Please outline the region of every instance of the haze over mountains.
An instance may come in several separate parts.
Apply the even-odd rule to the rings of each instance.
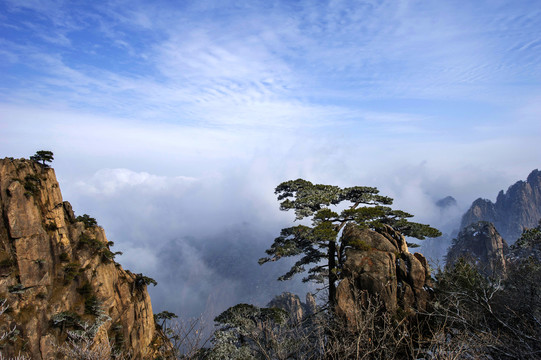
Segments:
[[[435,262],[442,261],[453,238],[457,237],[460,231],[472,224],[482,221],[491,222],[499,233],[508,244],[513,244],[520,236],[524,229],[536,227],[541,217],[541,172],[535,168],[528,176],[526,181],[520,180],[510,186],[506,191],[500,190],[494,203],[490,200],[478,197],[460,219],[457,215],[458,208],[455,199],[451,197],[443,198],[436,203],[442,212],[447,211],[448,222],[440,227],[445,234],[440,238],[428,240],[421,244],[422,250],[428,258]]]
[[[541,172],[536,169],[529,174],[526,181],[519,181],[508,188],[505,193],[503,189],[499,192],[495,203],[489,200],[480,198],[474,201],[471,207],[463,216],[460,227],[461,229],[469,225],[478,221],[487,221],[492,222],[500,234],[509,244],[513,244],[520,236],[525,229],[537,226],[541,216]]]

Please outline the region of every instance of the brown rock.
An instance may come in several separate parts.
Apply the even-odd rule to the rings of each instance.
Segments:
[[[63,201],[53,169],[43,167],[33,161],[2,159],[0,163],[0,217],[6,221],[0,221],[0,260],[3,264],[0,270],[0,294],[5,297],[12,311],[4,316],[3,321],[16,324],[20,332],[21,341],[9,345],[3,349],[3,356],[15,356],[21,349],[22,343],[32,359],[51,359],[56,357],[55,345],[64,340],[66,328],[52,326],[52,319],[64,312],[76,313],[85,321],[91,323],[97,320],[97,315],[85,314],[85,302],[91,295],[95,296],[100,304],[99,308],[111,319],[102,324],[94,341],[109,341],[108,334],[115,328],[121,330],[125,348],[129,349],[135,359],[143,359],[153,351],[151,344],[156,334],[151,302],[145,286],[139,287],[135,286],[135,276],[113,261],[108,260],[103,256],[108,250],[108,242],[103,229],[97,226],[86,229],[84,224],[75,222],[75,216],[70,204]],[[79,289],[86,285],[86,294]],[[84,238],[87,244],[80,242]]]
[[[368,229],[362,229],[358,226],[350,223],[345,226],[342,237],[342,243],[363,250],[364,247],[390,252],[395,252],[399,250],[397,243],[393,239],[389,239],[378,233]]]
[[[531,172],[525,181],[518,181],[507,189],[508,192],[500,191],[498,195],[495,203],[489,200],[479,198],[473,202],[470,208],[464,215],[462,219],[460,228],[463,229],[470,225],[480,221],[485,221],[493,223],[498,232],[511,245],[521,236],[523,229],[535,227],[541,217],[541,171],[536,169]]]
[[[359,290],[358,291],[366,290],[371,294],[377,294],[384,304],[387,310],[393,311],[396,307],[397,302],[396,289],[397,291],[396,269],[395,264],[396,258],[394,253],[374,250],[368,251],[362,251],[351,249],[346,249],[346,260],[344,266],[344,271],[351,280],[349,284],[355,288],[351,291]]]
[[[499,275],[504,275],[506,271],[506,261],[505,257],[509,250],[508,245],[498,232],[492,223],[481,221],[468,226],[461,231],[448,252],[446,264],[449,266],[454,264],[459,258],[463,258],[474,265],[484,274],[488,276]]]
[[[289,292],[284,292],[276,297],[268,303],[267,307],[276,307],[285,310],[289,315],[290,322],[294,324],[300,324],[304,320],[311,314],[315,313],[316,309],[316,304],[312,294],[307,292],[306,299],[306,303],[302,303],[297,295],[293,294]]]
[[[426,259],[419,253],[412,254],[408,251],[405,239],[400,233],[387,226],[382,230],[382,234],[366,229],[354,229],[355,225],[347,225],[343,235],[349,244],[371,244],[363,249],[347,248],[345,252],[346,259],[343,268],[343,279],[337,287],[337,300],[336,311],[348,319],[353,319],[360,304],[365,302],[367,296],[376,296],[382,303],[387,311],[394,312],[399,306],[403,310],[410,313],[425,309],[430,295],[427,290],[430,286],[430,273]]]
[[[393,242],[400,252],[408,252],[407,242],[406,241],[404,236],[399,232],[393,229],[391,226],[384,224],[383,227],[379,232],[380,233],[388,239]]]

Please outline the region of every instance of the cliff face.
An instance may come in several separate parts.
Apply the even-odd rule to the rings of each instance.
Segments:
[[[145,278],[125,270],[115,261],[103,229],[89,221],[77,221],[69,203],[63,201],[54,170],[29,160],[2,159],[0,165],[0,300],[4,299],[9,308],[3,315],[0,327],[17,327],[18,334],[0,348],[0,352],[9,357],[21,352],[26,353],[34,359],[51,359],[56,357],[57,345],[65,340],[69,330],[88,330],[96,345],[112,342],[114,348],[129,350],[134,358],[142,359],[151,353],[151,345],[156,334],[150,298],[146,289]]]
[[[458,259],[463,258],[467,261],[473,264],[484,274],[489,276],[506,274],[506,260],[505,258],[509,251],[509,247],[505,241],[500,235],[492,223],[484,221],[481,221],[470,225],[461,230],[457,238],[453,243],[448,252],[446,261],[447,265],[453,265]]]
[[[268,303],[267,307],[271,308],[276,307],[285,310],[289,314],[289,318],[292,324],[296,325],[300,324],[304,320],[305,320],[316,312],[316,303],[314,298],[311,293],[307,293],[306,298],[306,302],[302,303],[299,296],[288,292],[284,292],[276,297]]]
[[[526,181],[519,181],[508,188],[507,192],[501,191],[498,195],[495,203],[485,199],[479,199],[475,200],[469,210],[464,214],[461,224],[461,229],[479,221],[485,221],[492,222],[502,237],[510,243],[515,242],[520,236],[525,228],[532,228],[536,226],[541,217],[541,173],[538,169],[531,172]]]
[[[424,256],[418,253],[413,254],[409,252],[404,236],[387,226],[379,232],[366,229],[360,229],[357,225],[348,224],[343,231],[343,243],[358,244],[357,248],[347,249],[344,269],[345,279],[341,281],[337,288],[337,312],[350,320],[355,318],[355,313],[358,309],[359,302],[364,302],[366,295],[377,295],[388,311],[394,312],[399,308],[412,314],[415,310],[425,310],[430,297],[431,279],[428,265]]]

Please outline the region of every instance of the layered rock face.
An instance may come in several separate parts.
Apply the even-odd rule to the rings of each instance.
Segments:
[[[300,298],[296,295],[289,292],[285,292],[272,299],[267,306],[268,308],[274,307],[282,309],[286,311],[290,315],[289,320],[295,325],[299,324],[310,316],[316,312],[316,303],[314,298],[311,293],[307,293],[305,303],[301,302]]]
[[[122,269],[114,260],[114,254],[102,228],[89,222],[77,221],[69,203],[63,201],[54,170],[29,160],[2,159],[0,165],[0,300],[4,299],[9,307],[0,320],[0,331],[16,326],[18,334],[0,349],[0,353],[8,357],[22,352],[30,355],[32,359],[56,359],[56,346],[65,340],[69,330],[91,329],[96,344],[113,342],[115,347],[130,351],[134,359],[143,359],[150,355],[156,333],[151,303],[143,277]]]
[[[519,181],[508,188],[507,192],[501,191],[497,197],[496,203],[492,203],[490,200],[482,199],[475,200],[469,210],[464,214],[461,224],[461,229],[479,221],[485,221],[492,222],[503,238],[510,243],[513,243],[521,236],[523,229],[535,227],[541,218],[541,173],[538,169],[531,172],[526,181]]]
[[[458,259],[462,258],[476,266],[484,275],[489,276],[503,275],[506,271],[506,256],[509,252],[509,248],[506,242],[500,235],[492,223],[485,221],[481,221],[470,225],[461,230],[457,238],[453,243],[448,252],[446,262],[448,266],[453,265]]]
[[[410,254],[404,237],[387,225],[380,233],[367,229],[360,229],[357,225],[349,224],[344,228],[342,243],[354,244],[354,248],[346,249],[346,258],[343,271],[345,279],[340,282],[337,288],[337,312],[349,319],[354,316],[359,304],[366,300],[366,296],[377,295],[387,310],[393,312],[400,308],[408,313],[417,310],[424,310],[430,297],[431,281],[429,269],[426,259],[420,253]]]

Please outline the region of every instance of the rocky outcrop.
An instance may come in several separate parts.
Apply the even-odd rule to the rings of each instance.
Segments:
[[[446,266],[452,266],[458,259],[462,258],[477,267],[481,273],[487,276],[495,276],[504,275],[506,271],[506,260],[505,258],[509,251],[509,247],[505,241],[500,235],[492,223],[484,221],[480,221],[470,225],[460,231],[457,238],[454,241],[448,252],[446,260]]]
[[[96,344],[112,342],[115,347],[129,351],[134,359],[148,358],[153,351],[152,345],[156,335],[151,302],[146,287],[148,278],[127,271],[114,261],[114,254],[102,228],[96,225],[94,219],[88,217],[77,220],[69,203],[63,201],[54,170],[29,160],[15,160],[7,158],[0,161],[0,298],[5,300],[10,311],[4,313],[0,327],[17,327],[17,335],[6,343],[1,350],[4,356],[13,356],[21,351],[27,353],[33,359],[56,359],[56,346],[66,339],[69,330],[88,330]]]
[[[413,254],[409,252],[404,236],[387,225],[379,233],[368,229],[362,229],[355,225],[349,223],[344,229],[342,243],[349,244],[350,248],[346,249],[346,257],[343,270],[343,279],[337,287],[337,313],[351,319],[359,308],[359,304],[365,302],[367,296],[378,296],[387,311],[394,312],[400,308],[406,312],[412,313],[416,310],[424,310],[430,297],[431,279],[428,265],[424,256],[418,253]]]
[[[267,307],[270,308],[274,307],[279,308],[286,311],[289,315],[290,322],[294,325],[298,325],[304,320],[305,320],[316,312],[316,303],[314,298],[311,293],[306,293],[306,303],[301,302],[300,298],[296,295],[289,292],[284,292],[276,297],[268,303]]]
[[[541,173],[538,169],[531,172],[526,181],[519,181],[508,188],[507,192],[502,191],[498,194],[496,202],[494,203],[486,199],[479,199],[475,200],[469,210],[464,214],[461,224],[461,229],[479,221],[485,221],[492,222],[503,238],[510,243],[514,243],[526,228],[532,228],[536,226],[541,217]]]

